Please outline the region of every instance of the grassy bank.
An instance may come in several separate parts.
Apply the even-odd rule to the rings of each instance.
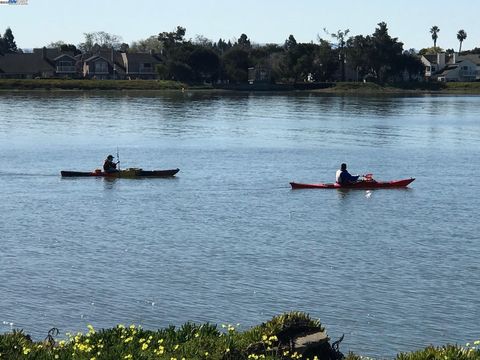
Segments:
[[[181,83],[173,81],[157,80],[74,80],[52,79],[0,79],[0,90],[20,91],[23,90],[180,90],[186,86]]]
[[[350,82],[343,82],[319,84],[301,84],[297,86],[281,84],[273,85],[266,84],[254,85],[245,84],[241,85],[225,85],[221,89],[206,85],[188,85],[179,82],[160,80],[74,80],[52,79],[0,79],[0,90],[13,91],[46,90],[50,91],[61,90],[79,90],[83,91],[118,90],[178,90],[187,89],[191,91],[199,90],[214,91],[222,90],[245,91],[310,91],[322,93],[345,94],[409,94],[424,93],[453,94],[480,94],[480,82],[456,83],[424,82],[407,82],[379,85],[374,83]]]
[[[427,93],[438,94],[480,94],[480,82],[452,82],[448,83],[434,82],[418,82],[396,83],[381,85],[373,83],[349,82],[340,82],[335,84],[335,86],[329,88],[317,90],[319,92],[326,93],[349,94],[405,94]]]
[[[73,359],[88,360],[151,360],[155,359],[178,360],[196,359],[200,360],[289,359],[330,360],[335,359],[331,352],[301,353],[289,347],[290,338],[286,338],[293,328],[304,332],[306,328],[320,331],[324,330],[319,321],[311,319],[307,314],[295,312],[274,317],[269,321],[242,332],[232,325],[223,325],[219,327],[208,323],[201,325],[187,323],[178,328],[171,326],[165,329],[150,331],[134,325],[128,326],[119,325],[114,328],[97,331],[89,324],[87,333],[69,334],[62,340],[57,339],[58,333],[51,331],[45,340],[40,342],[32,342],[29,336],[20,331],[16,331],[0,335],[0,359],[7,359],[11,360],[24,359],[48,360],[52,359],[67,360]],[[395,357],[400,360],[480,360],[480,341],[465,346],[449,345],[441,347],[429,347],[423,350],[407,353],[401,353]],[[346,360],[362,360],[361,356],[350,353],[346,355]]]

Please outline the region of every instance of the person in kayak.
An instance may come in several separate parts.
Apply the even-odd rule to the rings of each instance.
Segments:
[[[118,162],[117,163],[113,162],[114,157],[112,155],[108,155],[105,161],[104,162],[103,168],[106,173],[118,172],[117,166]]]
[[[358,181],[359,175],[352,176],[347,170],[347,165],[346,163],[342,163],[340,168],[336,173],[336,183],[343,185],[353,183],[357,181]]]

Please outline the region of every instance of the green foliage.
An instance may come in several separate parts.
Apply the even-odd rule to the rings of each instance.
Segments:
[[[246,350],[252,344],[260,345],[257,349],[262,349],[253,359],[286,359],[282,355],[275,352],[273,347],[278,344],[276,335],[286,328],[298,326],[307,326],[323,330],[320,321],[311,319],[309,315],[301,312],[292,312],[273,317],[270,321],[240,333],[233,325],[222,325],[225,331],[220,331],[216,325],[207,323],[202,325],[189,322],[178,328],[172,326],[156,331],[145,330],[138,326],[131,325],[127,327],[119,325],[111,329],[104,329],[97,331],[89,324],[87,333],[67,334],[65,339],[55,339],[51,342],[32,342],[28,336],[18,330],[0,335],[0,359],[17,360],[50,360],[54,359],[63,360],[151,360],[155,359],[168,360],[172,359],[219,360],[243,360],[252,358]],[[430,347],[410,353],[399,353],[395,360],[480,360],[479,340],[472,345],[468,344],[464,347],[456,345],[448,345],[441,347]],[[350,352],[345,360],[361,360],[365,358]]]
[[[8,27],[5,32],[3,36],[4,37],[0,37],[0,55],[10,53],[14,53],[18,52],[18,49],[16,43],[15,44],[13,33],[10,27]]]
[[[396,360],[480,360],[480,350],[475,347],[461,347],[457,345],[447,345],[442,347],[436,347],[430,346],[422,350],[417,351],[409,353],[401,353],[397,355]]]

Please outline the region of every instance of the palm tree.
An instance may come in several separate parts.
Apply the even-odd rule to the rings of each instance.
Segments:
[[[440,30],[441,29],[437,27],[439,26],[433,26],[430,30],[431,35],[432,33],[432,38],[434,42],[434,49],[436,46],[436,42],[438,38],[438,33]]]
[[[457,35],[457,39],[458,39],[460,44],[459,47],[459,54],[461,51],[463,41],[467,38],[467,33],[462,29],[458,31]]]

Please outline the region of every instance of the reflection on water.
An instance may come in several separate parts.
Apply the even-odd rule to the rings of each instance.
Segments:
[[[475,178],[480,151],[479,96],[349,97],[283,93],[124,92],[100,93],[68,92],[0,94],[0,214],[2,218],[0,264],[2,295],[0,299],[0,330],[8,331],[12,323],[41,340],[53,325],[63,332],[85,330],[88,322],[98,328],[132,322],[153,329],[186,322],[241,323],[243,330],[283,311],[300,310],[320,318],[333,339],[345,333],[342,350],[380,357],[393,357],[396,353],[432,344],[466,343],[478,329],[479,289],[471,276],[478,270],[477,241],[478,193],[476,183],[465,182],[458,187],[458,178]],[[355,174],[373,172],[377,180],[391,180],[413,176],[418,179],[407,189],[290,191],[289,182],[331,182],[341,162],[347,162]],[[150,169],[182,168],[174,179],[61,179],[60,170],[90,171],[101,166],[106,155],[119,148],[123,166]]]

